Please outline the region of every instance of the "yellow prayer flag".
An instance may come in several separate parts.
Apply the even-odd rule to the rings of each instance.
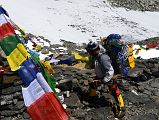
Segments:
[[[88,61],[90,59],[87,57],[82,56],[75,52],[73,53],[75,57],[75,59],[83,61]]]
[[[23,44],[19,43],[17,46],[17,48],[22,54],[26,59],[28,55],[29,57],[29,54]]]
[[[38,44],[35,48],[37,49],[35,50],[39,50],[37,51],[41,50],[41,46],[39,45]]]
[[[42,61],[41,62],[44,66],[46,69],[48,73],[53,74],[53,69],[49,61],[44,61],[46,62]]]
[[[22,51],[19,51],[16,47],[11,53],[8,57],[7,55],[7,60],[12,71],[14,71],[18,70],[20,65],[27,59],[21,52]]]
[[[128,59],[130,68],[134,68],[135,66],[135,61],[133,53],[133,44],[131,44],[128,46],[129,54]]]

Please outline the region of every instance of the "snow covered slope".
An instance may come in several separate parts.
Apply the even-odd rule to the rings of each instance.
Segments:
[[[114,8],[109,5],[107,1],[103,3],[103,0],[1,0],[0,3],[9,13],[12,20],[27,31],[32,33],[36,35],[42,35],[47,38],[53,43],[59,43],[60,39],[71,41],[77,43],[87,42],[90,38],[94,40],[102,36],[106,36],[112,33],[126,34],[130,34],[134,36],[135,40],[142,40],[150,37],[159,36],[159,29],[158,31],[159,25],[158,21],[159,19],[159,13],[155,12],[143,12],[145,13],[134,11],[127,11],[124,9]],[[98,37],[91,37],[96,36]]]

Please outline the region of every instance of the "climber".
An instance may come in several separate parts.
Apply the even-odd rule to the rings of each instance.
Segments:
[[[105,84],[106,83],[110,81],[114,74],[114,70],[111,64],[111,63],[110,59],[108,55],[102,52],[100,52],[100,48],[98,44],[94,42],[91,41],[87,44],[86,49],[87,51],[94,60],[93,63],[94,63],[94,67],[96,76],[97,79],[101,81],[100,82]]]

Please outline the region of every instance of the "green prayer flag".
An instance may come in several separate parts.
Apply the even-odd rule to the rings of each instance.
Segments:
[[[20,43],[20,42],[19,38],[15,35],[11,35],[11,36],[4,37],[3,39],[0,39],[0,45],[2,49],[6,55],[7,56],[9,56],[14,49],[16,48],[18,43]]]
[[[34,60],[35,64],[37,64],[39,66],[42,73],[42,74],[48,83],[51,88],[54,92],[55,93],[56,93],[55,89],[56,85],[55,78],[54,80],[53,76],[46,72],[46,71],[43,64],[41,63],[39,58],[37,57],[39,56],[34,55],[36,54],[30,53],[32,59]]]

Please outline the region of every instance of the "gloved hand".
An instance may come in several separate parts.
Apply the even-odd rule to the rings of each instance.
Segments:
[[[122,75],[121,74],[117,74],[113,76],[112,79],[113,80],[115,80],[122,77]]]
[[[101,81],[99,80],[93,80],[90,84],[89,83],[90,87],[95,89],[99,86],[101,85]]]

